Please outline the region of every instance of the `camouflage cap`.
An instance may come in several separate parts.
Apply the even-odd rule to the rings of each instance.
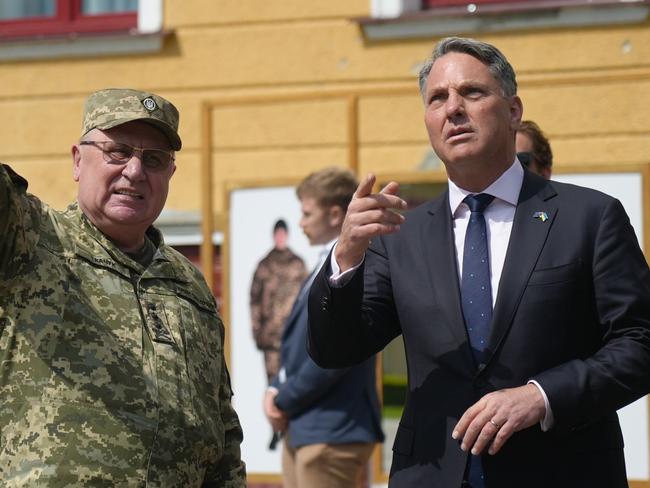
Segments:
[[[155,94],[131,89],[121,89],[111,88],[94,92],[87,99],[84,106],[82,136],[94,128],[103,129],[109,129],[128,122],[139,120],[150,124],[161,130],[167,137],[173,149],[177,151],[181,149],[182,143],[178,134],[179,114],[175,106],[170,102]]]

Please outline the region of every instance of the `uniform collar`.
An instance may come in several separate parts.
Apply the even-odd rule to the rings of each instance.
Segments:
[[[76,219],[79,223],[80,228],[77,236],[75,236],[75,249],[78,254],[84,255],[94,261],[99,261],[108,263],[111,260],[126,268],[132,269],[139,274],[143,273],[144,268],[117,247],[115,243],[112,241],[93,224],[81,210],[77,201],[69,205],[65,212],[70,217]],[[168,260],[164,252],[159,252],[165,249],[162,233],[152,225],[147,231],[147,236],[152,242],[157,249],[152,262],[158,259]]]

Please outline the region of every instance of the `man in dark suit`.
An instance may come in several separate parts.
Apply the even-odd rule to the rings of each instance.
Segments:
[[[616,410],[647,393],[650,388],[650,273],[627,216],[619,201],[596,191],[546,180],[524,169],[515,156],[515,134],[523,114],[512,67],[494,46],[469,39],[450,38],[440,41],[420,75],[426,125],[433,148],[445,164],[450,186],[445,194],[401,216],[405,203],[397,196],[398,184],[392,181],[377,194],[370,194],[375,178],[371,175],[357,187],[332,257],[313,282],[309,306],[310,355],[323,367],[346,367],[378,352],[398,334],[403,334],[410,381],[405,408],[396,437],[390,479],[390,487],[492,488],[527,487],[591,487],[614,488],[627,486],[622,438]]]
[[[275,431],[285,432],[285,439],[282,458],[284,488],[358,488],[365,475],[369,459],[375,444],[383,440],[380,422],[379,403],[376,390],[374,356],[368,358],[361,364],[344,369],[328,370],[319,367],[309,358],[306,347],[309,287],[318,269],[327,256],[334,240],[338,237],[346,210],[358,183],[351,171],[335,168],[328,168],[310,175],[296,188],[302,210],[301,227],[311,244],[324,246],[321,262],[304,284],[286,321],[281,344],[281,370],[277,378],[273,380],[265,398],[265,411]]]

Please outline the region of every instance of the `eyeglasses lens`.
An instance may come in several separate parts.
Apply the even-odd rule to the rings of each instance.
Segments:
[[[156,172],[164,171],[173,163],[173,156],[171,152],[157,149],[146,149],[136,148],[127,144],[108,141],[97,141],[93,143],[103,151],[105,161],[112,164],[125,164],[130,161],[136,151],[142,151],[142,164],[149,170]]]

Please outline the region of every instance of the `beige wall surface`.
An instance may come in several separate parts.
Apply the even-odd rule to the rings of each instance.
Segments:
[[[181,135],[184,141],[167,208],[182,210],[200,210],[201,105],[208,100],[224,100],[338,90],[360,91],[380,87],[403,87],[403,94],[361,96],[359,100],[359,170],[385,173],[417,170],[427,155],[428,144],[415,76],[436,39],[368,41],[353,18],[370,14],[370,0],[334,0],[326,2],[241,0],[165,0],[164,5],[164,30],[169,32],[159,53],[0,62],[0,158],[30,178],[30,189],[57,207],[63,207],[75,194],[70,169],[70,145],[78,138],[83,99],[93,89],[126,86],[151,90],[171,99],[181,110]],[[646,95],[650,90],[650,23],[573,29],[567,28],[521,31],[473,36],[496,44],[508,56],[517,71],[525,118],[535,119],[550,136],[557,165],[640,163],[650,160],[650,100]],[[298,178],[319,167],[347,164],[347,111],[344,99],[317,99],[271,103],[219,105],[211,112],[216,211],[222,211],[222,190],[227,180]]]

